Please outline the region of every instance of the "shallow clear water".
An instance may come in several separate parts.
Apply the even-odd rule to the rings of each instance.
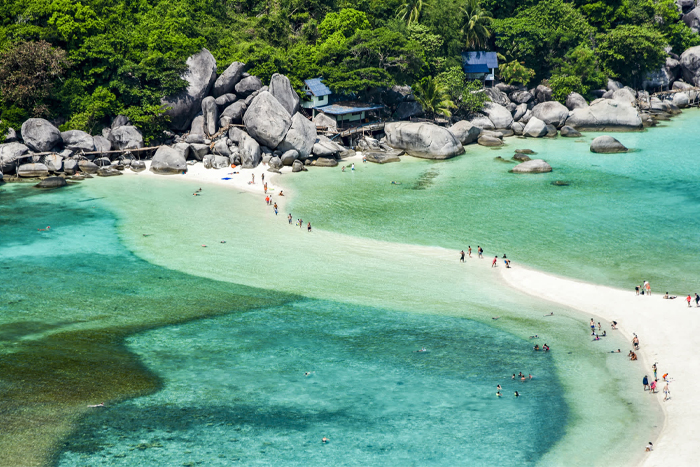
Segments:
[[[61,451],[58,465],[231,465],[413,465],[495,465],[621,465],[630,462],[658,427],[659,406],[637,392],[639,369],[609,350],[627,345],[616,335],[591,343],[586,317],[515,292],[501,284],[500,275],[475,259],[460,265],[454,251],[472,245],[548,271],[624,287],[648,278],[655,287],[678,291],[697,286],[698,266],[687,258],[697,256],[697,159],[691,151],[674,150],[674,140],[696,146],[698,114],[687,113],[667,128],[616,136],[637,152],[604,156],[588,153],[588,144],[566,140],[508,140],[508,149],[469,148],[469,155],[440,163],[406,158],[401,163],[382,166],[358,164],[355,173],[324,168],[281,178],[294,196],[283,210],[314,224],[313,234],[287,224],[285,216],[276,217],[257,196],[221,187],[206,187],[201,197],[190,196],[195,186],[183,177],[148,179],[136,176],[89,180],[67,190],[40,193],[25,186],[0,187],[0,256],[7,260],[0,272],[7,300],[0,305],[0,352],[43,363],[41,349],[61,348],[52,338],[93,329],[115,338],[103,346],[107,353],[127,335],[127,344],[99,377],[107,381],[107,369],[127,382],[110,409],[89,414]],[[516,176],[494,156],[510,157],[515,147],[531,147],[556,168],[552,175]],[[523,384],[523,398],[513,399],[508,374],[532,371],[536,379]],[[531,351],[533,333],[554,348],[548,356]],[[19,376],[10,380],[16,398],[28,390]],[[592,461],[589,446],[610,454]],[[2,371],[22,373],[7,357]],[[95,383],[86,396],[109,394]],[[504,398],[493,395],[496,383],[504,382]],[[53,386],[47,377],[32,395]],[[71,393],[67,390],[51,393],[57,402]],[[553,180],[568,180],[570,186],[552,186]],[[431,351],[423,355],[412,351],[424,345]],[[68,371],[95,372],[89,365]],[[51,224],[50,233],[35,230]]]
[[[265,309],[163,329],[130,339],[130,347],[139,353],[149,368],[156,368],[168,382],[163,390],[151,397],[133,400],[90,418],[88,437],[73,440],[60,465],[81,465],[81,458],[88,453],[90,465],[195,465],[363,465],[533,465],[562,435],[568,412],[555,380],[550,354],[532,355],[529,342],[465,319],[410,314],[317,301],[301,301],[288,306]],[[508,375],[517,368],[538,376],[526,382],[513,381]],[[502,399],[494,396],[499,383],[504,386]],[[523,393],[519,399],[512,396],[515,389]],[[327,446],[321,443],[322,436],[331,439]],[[423,346],[430,350],[425,353],[414,352]]]
[[[399,163],[383,165],[356,164],[356,172],[316,169],[311,176],[290,178],[288,183],[295,191],[293,210],[315,221],[317,227],[360,236],[457,249],[482,246],[488,254],[508,254],[513,259],[549,272],[630,289],[648,279],[656,292],[688,293],[700,290],[700,263],[693,259],[700,256],[700,145],[700,111],[690,110],[664,126],[637,133],[618,133],[612,134],[633,151],[625,154],[594,154],[589,151],[590,142],[600,134],[588,133],[577,139],[541,139],[507,138],[505,147],[489,150],[476,146],[467,146],[467,154],[447,161],[436,162],[405,158]],[[509,161],[515,149],[531,149],[552,165],[554,171],[547,174],[527,175],[507,173],[514,164],[496,160],[498,156]],[[568,186],[552,186],[553,181],[568,181]]]

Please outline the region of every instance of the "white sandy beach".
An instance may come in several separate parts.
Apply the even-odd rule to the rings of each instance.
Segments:
[[[700,397],[692,393],[700,381],[700,366],[692,353],[695,329],[700,322],[700,309],[687,307],[684,295],[672,300],[662,300],[663,291],[652,289],[652,296],[636,296],[632,284],[629,291],[568,279],[529,269],[515,264],[511,269],[499,268],[502,278],[507,285],[526,293],[582,312],[581,325],[587,328],[589,318],[605,322],[605,328],[610,332],[621,332],[630,343],[634,332],[640,337],[640,361],[628,363],[639,366],[640,380],[630,381],[631,388],[642,391],[641,375],[646,374],[653,378],[651,364],[658,361],[659,392],[648,397],[657,397],[665,413],[665,422],[658,439],[651,439],[655,447],[654,452],[646,454],[642,466],[678,466],[695,465],[700,457],[700,446],[694,442],[700,435],[700,429],[693,424],[700,414]],[[127,169],[124,173],[130,176],[156,177],[221,185],[240,190],[263,194],[262,173],[268,183],[268,193],[272,193],[274,200],[280,202],[285,199],[277,196],[280,190],[288,190],[281,184],[285,176],[291,176],[291,167],[281,168],[282,175],[267,172],[268,166],[260,164],[256,169],[205,169],[201,162],[189,167],[186,175],[157,175],[147,170],[137,174]],[[663,383],[660,376],[669,372],[670,378],[671,401],[663,402]],[[362,161],[359,154],[341,162],[343,165]],[[618,321],[618,331],[610,331],[611,320]],[[625,356],[632,347],[621,349]],[[334,169],[325,168],[320,170],[341,170],[340,165]],[[254,173],[256,184],[249,184]],[[150,160],[145,163],[150,169]],[[484,262],[486,268],[489,262]]]
[[[640,372],[653,377],[651,365],[658,361],[659,392],[649,397],[657,397],[662,405],[665,415],[664,426],[657,440],[651,440],[656,448],[646,456],[642,466],[689,466],[698,464],[700,457],[700,429],[695,425],[700,416],[700,393],[694,392],[700,385],[700,364],[694,353],[695,334],[700,324],[700,311],[692,301],[692,308],[688,308],[684,295],[672,300],[666,300],[662,298],[665,291],[654,290],[652,284],[652,296],[636,296],[632,284],[629,291],[593,284],[555,276],[516,265],[509,269],[501,268],[502,279],[509,285],[524,292],[583,312],[582,326],[586,326],[589,318],[607,321],[606,328],[610,330],[609,321],[617,320],[619,330],[630,342],[635,332],[639,336],[641,360],[629,365],[640,365]],[[663,402],[663,383],[660,376],[669,372],[671,397],[669,401]],[[630,382],[642,392],[641,375],[639,381]],[[631,342],[628,348],[621,349],[626,355],[632,347]]]

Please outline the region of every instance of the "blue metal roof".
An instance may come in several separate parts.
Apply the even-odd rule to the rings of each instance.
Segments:
[[[477,64],[473,65],[471,64],[467,64],[465,65],[464,66],[464,72],[467,73],[486,73],[486,74],[490,73],[490,71],[489,67],[485,64]]]
[[[359,112],[374,110],[380,109],[384,107],[383,105],[370,105],[368,104],[364,106],[334,104],[330,105],[321,107],[316,107],[316,110],[332,115],[342,115]]]
[[[498,68],[498,60],[496,52],[487,52],[480,51],[476,52],[463,52],[462,57],[463,65],[485,65],[489,68]]]
[[[309,89],[312,94],[317,97],[321,97],[332,94],[332,92],[326,85],[322,83],[322,78],[315,78],[313,79],[309,79],[304,81],[306,85]]]

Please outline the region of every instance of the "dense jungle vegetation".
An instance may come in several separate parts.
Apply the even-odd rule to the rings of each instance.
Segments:
[[[451,104],[469,106],[468,99],[460,99],[467,88],[460,70],[460,52],[467,50],[494,50],[500,54],[501,80],[533,86],[545,79],[559,96],[575,91],[582,93],[604,86],[609,76],[636,87],[648,71],[658,69],[665,61],[667,45],[678,55],[688,47],[700,44],[700,38],[681,21],[674,0],[353,0],[6,0],[0,3],[0,115],[4,126],[16,126],[29,116],[41,116],[63,123],[62,127],[96,132],[112,116],[122,112],[141,128],[158,129],[162,124],[161,97],[184,88],[180,75],[188,56],[206,46],[217,59],[220,74],[232,61],[243,61],[265,83],[275,71],[286,74],[298,90],[305,78],[322,76],[334,91],[361,93],[375,87],[405,84],[447,90]]]

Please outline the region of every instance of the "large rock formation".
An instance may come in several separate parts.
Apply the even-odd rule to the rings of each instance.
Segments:
[[[621,144],[618,140],[610,136],[605,135],[597,137],[593,140],[590,147],[590,151],[596,153],[608,154],[611,153],[618,153],[627,152],[628,150],[625,146]]]
[[[45,119],[35,118],[30,118],[24,122],[21,128],[21,135],[26,146],[33,151],[38,152],[46,152],[51,150],[62,143],[61,133],[58,129]]]
[[[263,86],[262,81],[258,77],[254,76],[248,76],[239,81],[235,86],[235,93],[239,96],[248,96],[256,91],[260,90]]]
[[[682,19],[685,24],[696,34],[700,33],[700,6],[695,8],[683,15]]]
[[[240,100],[242,101],[237,101],[230,105],[221,113],[220,118],[220,126],[223,127],[230,123],[237,124],[241,123],[247,107],[244,101]]]
[[[532,117],[529,121],[525,127],[523,131],[523,135],[531,137],[538,138],[546,136],[548,132],[547,125],[544,121],[536,117]]]
[[[319,112],[313,119],[314,124],[318,127],[326,128],[330,131],[337,131],[337,124],[336,120],[322,112]]]
[[[50,154],[44,158],[44,163],[50,172],[60,172],[63,168],[63,157],[57,154]]]
[[[164,107],[168,108],[165,113],[170,117],[170,125],[174,130],[184,131],[188,129],[193,118],[201,109],[202,100],[208,95],[216,79],[216,61],[210,52],[206,48],[186,60],[187,69],[182,77],[188,84],[187,88],[174,96],[167,97],[161,100]]]
[[[179,174],[187,171],[187,165],[185,157],[178,151],[172,148],[165,146],[161,146],[156,152],[151,162],[150,171],[159,174]]]
[[[9,173],[14,173],[18,158],[28,153],[29,149],[26,145],[16,142],[11,143],[0,144],[0,172]]]
[[[20,177],[27,178],[49,176],[49,171],[46,165],[39,163],[27,163],[19,166],[17,173]]]
[[[463,146],[470,144],[475,143],[482,131],[481,128],[475,126],[471,124],[471,122],[464,120],[458,122],[453,125],[448,129]]]
[[[210,136],[215,134],[217,130],[219,117],[218,112],[218,107],[214,98],[210,96],[207,97],[202,100],[202,110],[203,122],[205,134]]]
[[[80,130],[68,130],[70,131],[61,132],[61,137],[65,148],[74,151],[82,150],[86,152],[94,151],[95,148],[94,144],[94,140],[92,136],[85,132]]]
[[[538,85],[535,91],[535,96],[540,103],[551,101],[553,93],[552,89],[546,86],[542,85]]]
[[[470,122],[472,125],[477,127],[483,130],[494,130],[495,128],[493,122],[486,116],[482,115],[472,119]]]
[[[504,106],[491,102],[485,102],[483,108],[484,113],[488,116],[496,129],[510,129],[513,122],[513,118],[511,112],[507,110]]]
[[[143,147],[143,138],[141,132],[134,126],[122,126],[112,130],[109,135],[108,139],[112,144],[112,149],[137,149]]]
[[[570,110],[574,110],[580,108],[584,108],[588,107],[588,104],[584,97],[577,93],[573,92],[568,95],[566,101],[566,107]]]
[[[447,159],[462,154],[465,149],[452,133],[445,128],[429,123],[395,122],[390,122],[385,125],[386,142],[390,147],[403,150],[410,155],[431,159]]]
[[[485,88],[484,91],[494,103],[504,106],[508,105],[510,102],[510,100],[506,94],[497,88]]]
[[[683,78],[685,82],[693,84],[695,86],[700,86],[700,46],[696,46],[688,49],[681,55],[680,60]]]
[[[566,124],[580,131],[631,131],[643,129],[642,120],[636,109],[628,104],[621,103],[610,99],[605,99],[592,103],[588,108],[581,108],[573,110],[566,122]]]
[[[544,102],[537,105],[532,109],[532,115],[537,118],[548,124],[554,125],[557,128],[561,128],[565,123],[569,115],[569,110],[562,104],[556,101],[547,101],[549,102]]]
[[[625,104],[633,105],[636,100],[636,96],[634,91],[626,87],[613,92],[612,99]]]
[[[239,149],[242,168],[254,168],[258,166],[262,159],[262,154],[260,146],[257,141],[241,130],[239,138]]]
[[[49,177],[41,181],[39,184],[35,185],[35,187],[40,188],[56,188],[63,187],[67,186],[67,182],[64,177],[52,176],[54,177]]]
[[[88,174],[92,174],[96,173],[99,168],[97,165],[92,162],[87,160],[81,159],[78,163],[78,167],[80,171]]]
[[[533,159],[519,164],[515,166],[512,170],[513,173],[544,173],[552,171],[552,167],[548,163],[541,159]]]
[[[295,149],[299,155],[299,159],[304,160],[310,156],[317,137],[316,125],[301,114],[297,112],[292,118],[292,122],[289,130],[282,141],[278,146],[278,150],[285,151]]]
[[[100,135],[98,135],[93,137],[93,142],[95,151],[102,152],[106,152],[111,150],[111,142],[106,138]]]
[[[232,93],[236,84],[240,81],[245,69],[245,64],[238,62],[233,62],[216,80],[212,91],[212,95],[217,98],[228,93]]]
[[[269,91],[285,109],[290,115],[294,115],[300,110],[300,99],[298,95],[294,90],[289,80],[286,76],[276,73],[272,75],[269,87]]]
[[[283,140],[291,126],[292,120],[290,115],[271,93],[267,92],[262,92],[254,98],[244,116],[243,121],[246,127],[248,134],[262,144],[272,149],[276,148]]]

